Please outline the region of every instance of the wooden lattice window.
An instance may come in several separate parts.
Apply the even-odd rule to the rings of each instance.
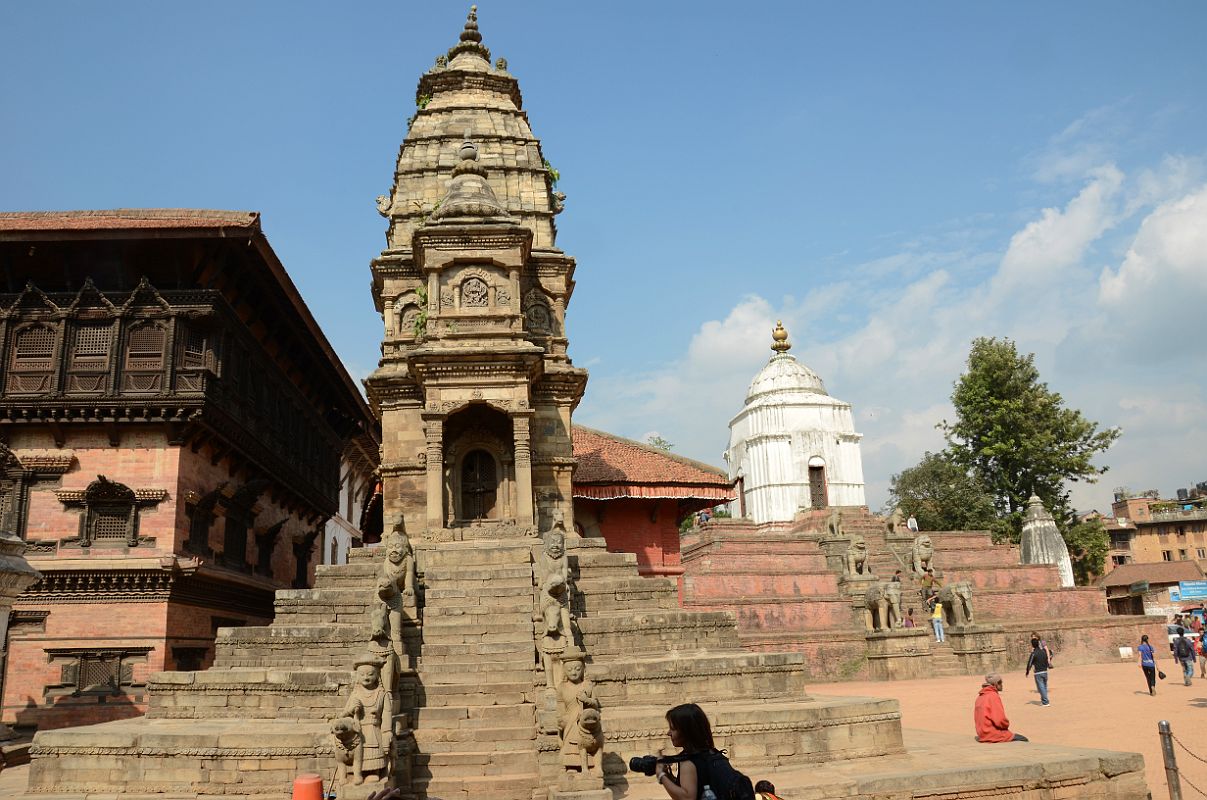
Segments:
[[[112,337],[112,327],[108,324],[86,324],[76,327],[73,333],[70,360],[70,368],[75,369],[103,369],[107,367]]]
[[[12,368],[20,370],[47,370],[51,368],[54,356],[55,330],[47,325],[35,325],[20,330],[15,338],[12,360]]]
[[[46,687],[46,693],[50,698],[67,694],[74,696],[91,695],[119,695],[128,692],[130,688],[139,685],[134,682],[134,663],[146,661],[151,648],[109,649],[52,649],[46,651],[49,661],[60,666],[59,682]]]
[[[93,517],[92,540],[97,541],[121,541],[129,539],[129,530],[131,518],[131,507],[112,506],[114,507],[98,507],[93,510]]]
[[[180,345],[181,351],[180,366],[188,368],[200,368],[206,366],[207,338],[205,332],[191,326],[184,330]]]
[[[130,370],[147,371],[163,369],[166,332],[162,327],[152,324],[145,324],[130,330],[126,359],[126,368]]]

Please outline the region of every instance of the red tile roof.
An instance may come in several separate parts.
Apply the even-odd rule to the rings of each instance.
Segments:
[[[0,212],[0,232],[95,231],[166,229],[256,228],[259,224],[259,212],[192,209],[117,209],[103,210],[20,212]]]
[[[1099,580],[1099,585],[1103,587],[1127,586],[1138,581],[1147,581],[1151,584],[1175,584],[1181,581],[1200,580],[1204,579],[1204,573],[1195,561],[1175,561],[1170,562],[1136,563],[1120,565]]]
[[[721,469],[615,435],[576,425],[572,431],[574,454],[579,463],[574,475],[574,496],[601,499],[625,497],[700,498],[724,502],[737,498],[733,483]]]

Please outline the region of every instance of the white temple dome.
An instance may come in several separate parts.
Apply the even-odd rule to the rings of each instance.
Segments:
[[[746,397],[747,403],[760,395],[772,392],[784,392],[801,391],[827,395],[826,390],[822,380],[816,373],[785,351],[772,357],[769,362],[755,377],[749,387]]]
[[[739,482],[742,499],[735,510],[757,523],[791,521],[800,511],[838,506],[866,506],[860,446],[861,435],[855,431],[851,405],[829,395],[819,375],[787,353],[791,347],[786,330],[777,322],[771,347],[775,354],[751,382],[743,408],[730,422],[730,443],[725,455],[730,477]]]

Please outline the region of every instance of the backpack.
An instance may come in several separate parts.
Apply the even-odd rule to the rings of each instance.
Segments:
[[[701,775],[698,779],[702,788],[706,784],[716,794],[717,800],[755,800],[753,785],[749,777],[734,768],[723,751],[713,750],[707,755]]]
[[[1175,643],[1174,649],[1175,657],[1181,661],[1194,656],[1192,646],[1189,641],[1183,636],[1179,636]]]

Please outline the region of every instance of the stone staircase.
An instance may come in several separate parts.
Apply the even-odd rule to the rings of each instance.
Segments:
[[[533,612],[532,541],[480,541],[448,543],[422,551],[425,602],[422,653],[419,668],[420,707],[416,710],[416,763],[413,789],[429,797],[456,800],[487,796],[501,800],[529,800],[539,784],[537,761]]]
[[[931,641],[930,646],[929,673],[928,677],[941,677],[962,675],[966,672],[949,642],[940,643]]]
[[[314,589],[277,591],[275,621],[267,627],[219,628],[214,665],[209,670],[153,673],[147,683],[149,706],[146,717],[39,733],[32,748],[28,796],[46,797],[109,794],[186,796],[229,794],[252,797],[287,797],[294,775],[316,771],[326,778],[331,774],[332,752],[328,720],[340,715],[349,688],[351,661],[364,650],[368,632],[367,610],[381,555],[372,551],[353,551],[353,561],[347,565],[317,567]],[[404,711],[416,704],[415,670],[404,669],[400,684]],[[413,620],[403,632],[410,657],[418,654],[419,636]]]

